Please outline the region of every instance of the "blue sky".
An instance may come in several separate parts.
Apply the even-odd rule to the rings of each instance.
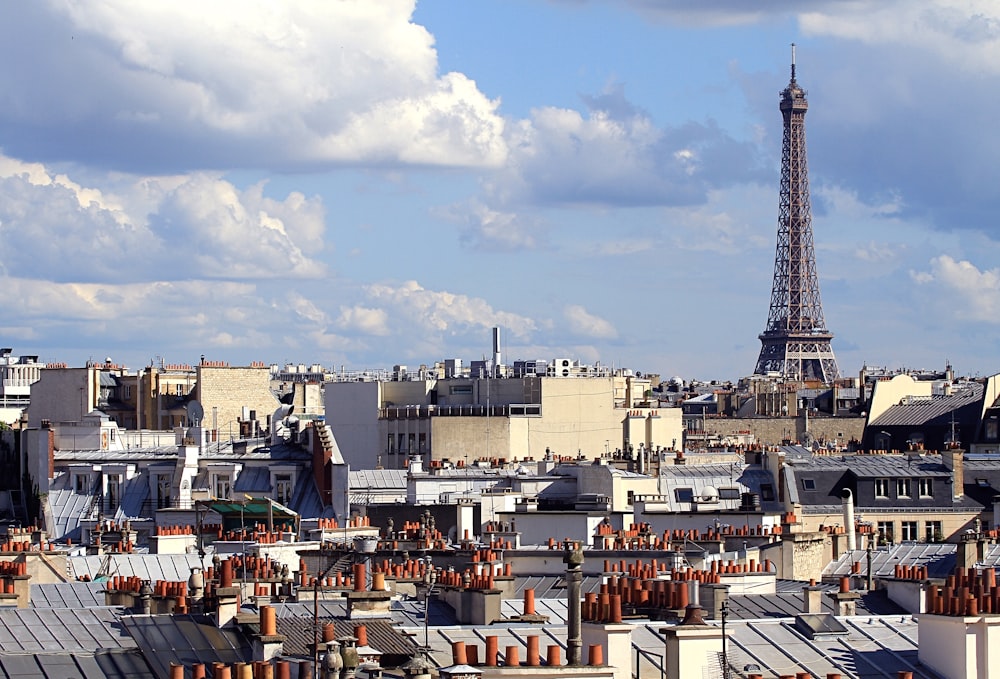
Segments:
[[[7,303],[0,321],[0,345],[72,365],[109,356],[136,369],[159,357],[171,363],[211,360],[315,363],[359,369],[488,355],[491,326],[501,325],[507,360],[567,357],[687,378],[734,379],[753,371],[767,315],[776,234],[781,132],[778,93],[788,82],[791,42],[797,43],[798,80],[809,92],[807,128],[816,249],[825,314],[842,373],[855,375],[862,364],[937,369],[949,360],[962,375],[995,373],[1000,305],[999,154],[1000,9],[988,1],[772,2],[669,0],[233,2],[191,3],[110,1],[7,3],[0,7],[0,273]]]

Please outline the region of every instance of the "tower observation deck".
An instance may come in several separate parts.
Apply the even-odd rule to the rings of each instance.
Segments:
[[[818,380],[827,384],[840,376],[837,362],[831,346],[833,334],[826,329],[819,288],[814,249],[808,177],[805,129],[805,116],[808,106],[805,92],[796,81],[795,54],[793,43],[790,83],[782,92],[779,106],[783,119],[783,136],[778,225],[774,272],[767,327],[759,336],[762,346],[754,373],[763,375],[774,374],[793,380]]]

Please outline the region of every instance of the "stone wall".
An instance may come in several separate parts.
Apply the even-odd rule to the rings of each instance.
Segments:
[[[210,429],[214,426],[218,427],[221,436],[224,432],[228,432],[231,423],[234,432],[238,430],[236,421],[243,418],[243,407],[253,411],[265,435],[269,432],[270,419],[279,404],[270,388],[270,373],[268,367],[221,367],[200,365],[196,368],[198,373],[197,388],[197,397],[204,409],[204,418],[203,427]]]
[[[784,440],[803,441],[806,428],[806,417],[750,418],[705,418],[704,425],[707,433],[728,436],[751,433],[760,445],[780,445]],[[835,441],[841,445],[853,439],[861,440],[866,418],[859,416],[818,417],[811,415],[808,419],[808,431],[814,440],[825,441]]]

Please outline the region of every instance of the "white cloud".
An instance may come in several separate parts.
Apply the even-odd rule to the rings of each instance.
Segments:
[[[544,238],[540,236],[541,229],[536,219],[527,219],[516,213],[492,208],[475,199],[466,203],[453,205],[447,208],[434,211],[436,215],[461,225],[460,238],[463,244],[474,250],[490,252],[521,252],[538,248],[544,246]]]
[[[292,191],[283,201],[263,196],[263,183],[241,190],[228,181],[204,173],[180,177],[147,177],[90,173],[88,186],[38,163],[25,163],[0,154],[0,235],[7,247],[0,253],[0,265],[8,276],[33,277],[41,272],[55,280],[88,282],[195,278],[297,278],[322,276],[326,269],[311,256],[323,247],[326,224],[322,201]]]
[[[708,192],[706,204],[693,207],[668,207],[664,212],[663,220],[667,227],[666,232],[672,249],[690,252],[707,252],[725,255],[732,255],[754,250],[762,250],[773,247],[777,226],[777,196],[774,187],[758,185],[745,185],[726,190],[715,190]]]
[[[338,325],[346,329],[356,330],[368,335],[385,336],[390,334],[388,323],[389,317],[385,310],[360,306],[341,307]]]
[[[420,332],[454,334],[472,331],[477,333],[484,329],[500,326],[516,337],[527,337],[537,326],[532,319],[515,313],[496,310],[484,299],[442,291],[427,290],[412,280],[397,286],[382,284],[369,285],[365,289],[370,300],[390,309],[390,316],[394,322],[394,329],[403,332],[416,327]]]
[[[955,319],[975,321],[992,324],[1000,324],[1000,269],[981,270],[967,260],[958,261],[947,255],[942,255],[931,260],[929,271],[916,271],[911,273],[914,281],[925,286],[942,286],[945,293],[943,307],[949,309]]]
[[[612,339],[618,336],[617,330],[610,322],[590,313],[582,305],[569,305],[564,310],[563,315],[567,322],[570,331],[578,335],[603,339]]]
[[[593,106],[587,115],[574,110],[547,106],[533,110],[530,118],[508,127],[509,160],[505,167],[483,182],[488,204],[495,205],[529,204],[607,207],[649,205],[688,205],[704,203],[711,189],[760,179],[758,153],[754,145],[736,140],[714,123],[687,123],[677,127],[657,127],[649,115],[628,104],[622,91],[616,90],[611,94],[587,100]]]
[[[226,0],[197,4],[116,0],[83,0],[7,9],[0,16],[16,37],[0,48],[0,56],[22,64],[17,73],[0,73],[0,87],[22,104],[16,110],[8,108],[5,118],[16,126],[52,125],[54,138],[34,141],[64,158],[80,158],[91,148],[89,141],[60,130],[86,122],[89,136],[100,135],[109,164],[131,167],[303,166],[338,163],[496,166],[506,157],[503,120],[496,112],[498,102],[485,96],[471,79],[460,73],[438,74],[433,35],[411,21],[415,0],[353,0],[282,3]],[[24,58],[26,53],[59,53],[59,60]],[[43,121],[28,113],[45,105]],[[26,155],[15,139],[14,153]]]
[[[828,11],[810,11],[799,16],[800,26],[808,34],[834,37],[885,47],[901,45],[935,53],[940,59],[973,73],[989,72],[1000,73],[1000,7],[992,0],[940,0],[914,3],[908,0],[890,0],[875,4],[852,2],[840,3],[828,6]]]
[[[215,278],[275,277],[280,278],[315,277],[324,274],[324,267],[303,252],[303,246],[320,247],[324,216],[319,199],[306,200],[299,194],[293,194],[281,203],[263,197],[261,184],[242,192],[228,181],[197,173],[167,195],[151,220],[159,236],[172,243],[185,245],[187,254],[197,275]]]

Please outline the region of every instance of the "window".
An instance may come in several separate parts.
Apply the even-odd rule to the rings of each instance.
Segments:
[[[880,542],[883,544],[890,544],[894,542],[894,526],[892,521],[878,521],[876,526]]]
[[[275,478],[275,500],[279,503],[285,505],[290,504],[292,493],[292,482],[290,474],[278,474]]]
[[[183,384],[176,384],[175,387],[175,394],[178,396],[183,396],[185,392]]]
[[[920,478],[918,482],[918,491],[920,497],[928,498],[933,496],[933,486],[931,478]]]
[[[1000,427],[998,427],[998,420],[997,416],[992,416],[986,420],[984,434],[985,439],[989,441],[996,441],[1000,432]]]
[[[215,497],[218,499],[229,499],[230,495],[231,485],[230,476],[221,474],[216,476],[215,489]]]
[[[761,499],[765,501],[772,501],[775,499],[773,485],[766,483],[762,483],[760,486],[760,491]]]
[[[107,478],[107,501],[108,511],[114,511],[118,509],[120,500],[120,491],[121,477],[117,474],[110,474]]]
[[[692,488],[676,488],[674,492],[675,494],[675,498],[677,502],[693,502],[694,497]]]
[[[944,538],[941,521],[927,521],[925,524],[925,540],[928,542],[942,542]]]
[[[901,540],[906,541],[917,541],[917,521],[901,521]]]
[[[89,477],[85,474],[77,474],[75,477],[75,492],[78,494],[87,494],[89,491]]]
[[[387,453],[393,456],[396,452],[395,441],[394,435],[390,433],[387,437]]]
[[[875,481],[875,497],[880,498],[889,498],[889,478],[877,478]]]
[[[897,497],[904,498],[910,497],[911,493],[911,480],[907,478],[901,478],[896,480],[896,491]]]
[[[157,508],[166,508],[170,506],[171,496],[171,476],[166,474],[157,475]]]
[[[720,500],[736,500],[740,499],[740,489],[737,487],[723,487],[719,489],[719,496]]]
[[[812,491],[816,489],[815,480],[810,478],[803,478],[802,481],[802,486],[804,490]]]

